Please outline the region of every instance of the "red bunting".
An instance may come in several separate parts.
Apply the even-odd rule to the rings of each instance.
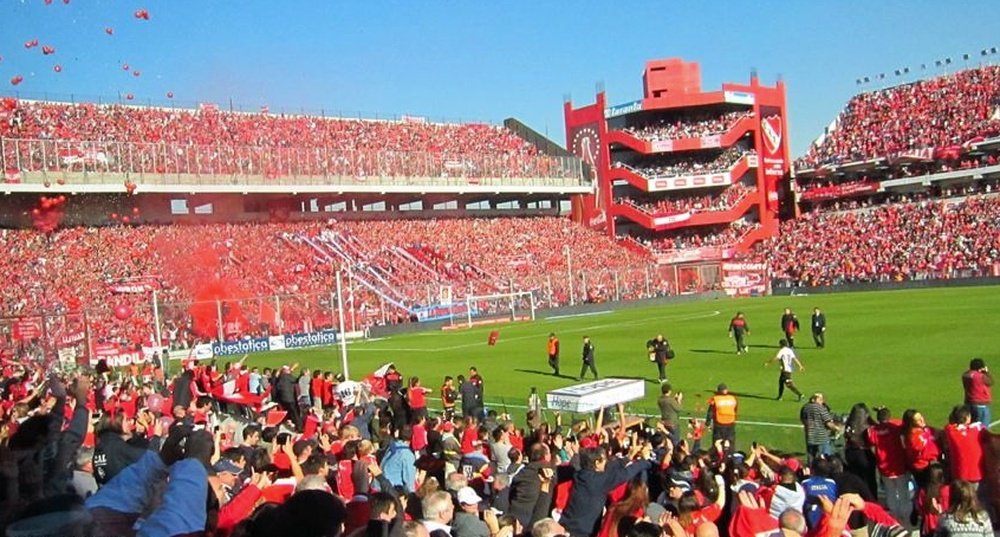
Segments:
[[[135,11],[134,15],[136,19],[146,20],[146,21],[150,20],[150,16],[148,11],[145,9],[140,9]]]
[[[41,48],[43,55],[50,55],[55,53],[56,49],[54,47],[47,45],[45,45]]]

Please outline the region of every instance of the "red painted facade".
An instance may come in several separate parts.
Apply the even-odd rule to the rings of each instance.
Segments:
[[[749,224],[759,224],[729,247],[711,249],[736,253],[744,251],[754,243],[776,233],[781,210],[789,191],[790,154],[784,83],[764,87],[754,75],[747,84],[726,83],[719,91],[701,91],[699,64],[678,59],[648,61],[643,77],[644,99],[609,107],[604,92],[597,93],[594,103],[574,108],[572,101],[564,104],[567,149],[592,166],[596,192],[572,197],[572,217],[575,221],[615,236],[631,235],[641,239],[654,239],[679,229],[697,229],[702,226],[717,226],[743,219]],[[654,121],[683,122],[685,117],[710,115],[736,112],[740,116],[724,132],[698,137],[649,140],[625,131]],[[747,192],[739,196],[729,193],[736,200],[729,209],[702,212],[663,214],[624,200],[640,197],[648,203],[675,201],[680,197],[721,195],[735,185]],[[714,170],[710,173],[678,173],[654,176],[647,171],[656,160],[681,155],[685,158],[710,158],[727,150],[748,152],[725,170]]]

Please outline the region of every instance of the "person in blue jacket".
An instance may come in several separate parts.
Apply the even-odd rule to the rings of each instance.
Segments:
[[[416,470],[416,457],[410,446],[410,442],[412,438],[412,429],[408,425],[402,427],[398,432],[397,439],[387,450],[381,463],[383,474],[393,486],[402,486],[407,493],[415,492]]]
[[[599,525],[608,494],[616,487],[634,478],[652,467],[649,457],[653,448],[647,443],[640,446],[633,446],[627,459],[620,458],[610,461],[604,447],[583,448],[579,453],[580,469],[575,475],[567,505],[562,514],[560,522],[572,537],[587,537],[598,533]]]

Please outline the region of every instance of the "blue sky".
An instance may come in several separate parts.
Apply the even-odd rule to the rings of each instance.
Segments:
[[[978,63],[981,48],[1000,45],[990,14],[996,4],[964,1],[960,7],[931,1],[661,2],[523,2],[400,1],[342,2],[148,0],[144,1],[65,0],[0,0],[0,95],[74,97],[78,100],[116,99],[118,94],[134,94],[136,103],[164,102],[169,91],[178,105],[212,101],[226,108],[231,100],[245,109],[298,110],[365,116],[407,113],[438,119],[499,121],[512,115],[563,143],[562,98],[567,92],[580,105],[592,101],[596,81],[604,82],[611,103],[624,102],[641,96],[641,72],[646,59],[677,56],[701,62],[704,88],[717,89],[723,81],[746,81],[751,67],[769,84],[780,74],[788,84],[791,133],[794,153],[798,156],[857,90],[855,78],[886,72],[888,82],[894,69],[908,66],[919,76],[919,64],[951,56],[954,69],[962,65],[961,54],[968,51]],[[138,9],[147,9],[151,20],[142,22],[132,15]],[[123,62],[142,73],[138,78],[120,68]],[[39,49],[48,43],[57,53],[45,57]],[[40,47],[25,50],[24,42],[38,38]],[[25,78],[16,88],[8,82],[16,74]]]

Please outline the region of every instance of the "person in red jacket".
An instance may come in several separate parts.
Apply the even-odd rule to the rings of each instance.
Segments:
[[[407,394],[408,402],[411,413],[411,420],[414,421],[421,417],[427,418],[426,395],[432,391],[420,385],[420,378],[415,376],[410,378]]]
[[[877,469],[886,495],[886,504],[890,512],[899,520],[908,521],[912,510],[912,504],[909,492],[910,477],[906,464],[906,453],[902,439],[902,428],[900,420],[892,419],[889,408],[881,407],[876,410],[877,423],[867,429],[867,442],[874,449]]]
[[[962,381],[965,394],[965,403],[972,408],[972,422],[981,422],[987,429],[991,422],[991,413],[990,406],[992,398],[991,388],[993,384],[993,380],[984,361],[980,358],[973,358],[970,362],[969,370],[962,374]]]
[[[982,480],[983,438],[985,430],[985,425],[981,423],[972,421],[972,413],[968,406],[961,405],[954,408],[944,432],[950,468],[951,479],[977,483]]]
[[[913,473],[919,486],[923,486],[926,468],[940,458],[941,452],[936,436],[936,431],[927,425],[923,415],[915,409],[907,409],[903,415],[902,436],[907,456],[907,461],[909,468]]]

